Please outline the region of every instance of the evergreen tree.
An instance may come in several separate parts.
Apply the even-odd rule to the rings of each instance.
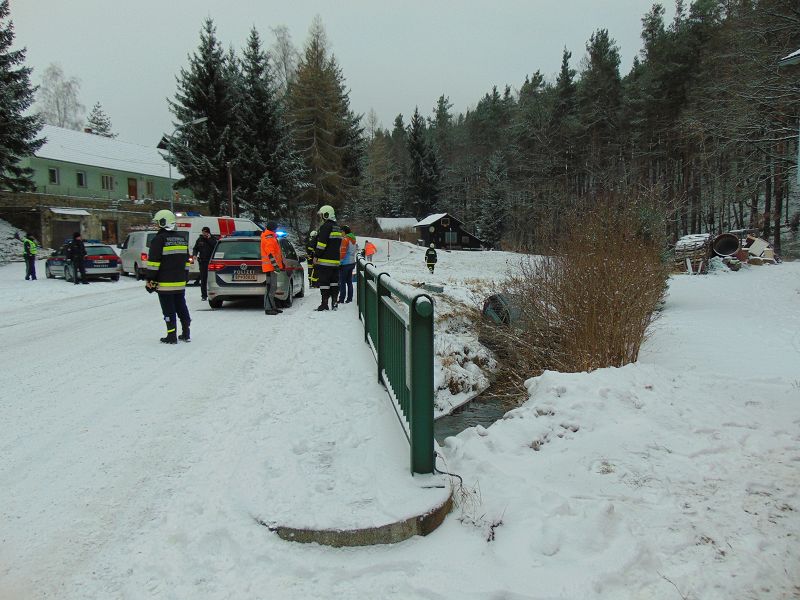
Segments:
[[[250,33],[241,63],[238,110],[236,114],[238,155],[234,162],[237,175],[237,186],[243,207],[257,220],[265,220],[281,216],[288,217],[292,215],[291,199],[303,186],[302,178],[304,174],[301,159],[292,151],[290,134],[285,122],[283,110],[277,96],[277,89],[267,55],[263,48],[257,31],[253,28]]]
[[[440,185],[440,165],[435,150],[427,139],[425,124],[417,108],[410,122],[407,142],[410,162],[409,179],[409,192],[410,206],[413,216],[419,219],[436,210],[439,197]]]
[[[298,209],[309,217],[318,207],[328,204],[339,210],[353,196],[360,175],[363,145],[359,118],[349,110],[349,101],[342,74],[334,58],[328,55],[327,40],[321,20],[317,17],[312,24],[308,40],[294,79],[290,85],[288,95],[289,115],[293,130],[295,149],[302,158],[311,186],[301,191],[298,197]]]
[[[183,176],[174,185],[190,187],[198,197],[208,200],[211,215],[218,215],[227,212],[228,188],[228,166],[236,157],[234,130],[235,124],[234,114],[235,106],[236,82],[231,80],[233,67],[227,58],[216,36],[216,29],[212,19],[207,18],[201,31],[199,48],[189,59],[189,68],[182,68],[177,79],[178,89],[174,100],[169,100],[169,107],[176,119],[175,126],[180,128],[169,140],[172,162]],[[206,122],[194,125],[184,125],[199,117],[208,117]]]
[[[596,192],[610,185],[617,180],[617,172],[615,168],[618,164],[620,148],[620,111],[622,103],[622,84],[619,72],[620,56],[616,43],[605,29],[600,29],[592,35],[586,47],[588,56],[586,66],[582,73],[578,93],[579,112],[583,131],[582,142],[587,170],[584,190]]]
[[[86,127],[90,129],[92,134],[99,135],[105,137],[114,138],[118,136],[114,132],[113,134],[111,121],[107,114],[103,110],[99,101],[93,107],[87,119]]]
[[[30,82],[31,69],[24,66],[25,49],[11,50],[14,37],[13,23],[9,19],[9,0],[0,0],[0,121],[2,128],[0,135],[0,188],[15,191],[33,189],[32,170],[18,166],[19,159],[31,155],[42,146],[45,140],[36,137],[42,126],[39,115],[24,115],[25,111],[33,104],[35,91]]]
[[[496,246],[501,241],[505,228],[508,211],[508,187],[509,183],[507,170],[502,152],[497,151],[490,157],[487,168],[486,184],[476,224],[481,238],[492,246]]]

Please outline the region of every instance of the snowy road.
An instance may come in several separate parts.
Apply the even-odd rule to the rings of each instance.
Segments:
[[[316,313],[317,292],[277,317],[266,317],[256,302],[231,303],[217,312],[198,300],[199,290],[189,288],[193,342],[172,347],[157,343],[164,330],[156,300],[130,279],[74,287],[62,281],[25,282],[10,278],[3,282],[8,300],[0,314],[0,333],[15,357],[4,377],[4,398],[0,408],[0,521],[0,598],[62,597],[66,583],[98,560],[114,558],[114,549],[130,544],[132,531],[144,537],[158,530],[172,502],[179,502],[181,511],[208,510],[207,489],[235,497],[241,516],[284,525],[329,527],[378,525],[428,509],[443,492],[421,490],[408,483],[406,441],[369,363],[372,359],[361,337],[354,303],[335,313]],[[362,469],[353,469],[350,454],[363,454]],[[338,497],[359,505],[337,506]],[[11,276],[13,267],[0,269],[0,276]]]

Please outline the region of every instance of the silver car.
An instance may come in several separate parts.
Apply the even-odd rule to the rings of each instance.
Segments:
[[[247,297],[258,297],[263,298],[266,284],[266,274],[261,270],[260,237],[256,236],[233,236],[218,240],[209,267],[207,290],[209,304],[213,310],[222,307],[224,301]],[[279,238],[285,268],[277,276],[277,285],[275,297],[281,307],[291,307],[294,297],[304,297],[304,270],[301,262],[305,259],[299,257],[292,244],[286,238]]]

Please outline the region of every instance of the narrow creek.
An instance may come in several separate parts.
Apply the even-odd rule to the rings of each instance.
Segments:
[[[456,435],[468,428],[478,425],[487,427],[502,418],[504,414],[518,405],[506,396],[496,396],[491,394],[491,387],[448,415],[442,416],[434,422],[434,437],[438,443],[442,444],[445,438]]]

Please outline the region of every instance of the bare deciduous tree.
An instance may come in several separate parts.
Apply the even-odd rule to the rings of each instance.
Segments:
[[[51,63],[44,72],[38,94],[38,105],[39,111],[45,123],[52,125],[71,129],[80,130],[84,121],[85,107],[79,102],[80,80],[75,77],[66,78],[60,65],[56,63]]]
[[[300,56],[298,49],[293,45],[288,27],[284,25],[280,25],[270,29],[275,36],[275,40],[268,53],[269,57],[274,73],[279,95],[283,96],[294,79]]]

